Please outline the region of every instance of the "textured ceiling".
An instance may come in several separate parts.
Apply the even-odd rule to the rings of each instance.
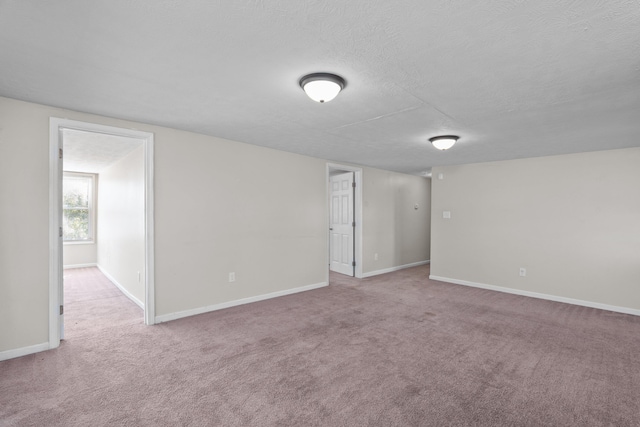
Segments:
[[[640,2],[636,0],[531,0],[452,1],[448,0],[323,0],[319,1],[237,0],[227,2],[162,0],[70,0],[64,1],[0,0],[0,95],[92,113],[183,129],[341,162],[349,162],[419,175],[434,166],[640,146]],[[309,100],[298,86],[298,79],[309,72],[334,72],[347,79],[347,88],[333,101],[322,105]],[[460,143],[444,153],[431,147],[427,138],[443,133],[461,135]]]
[[[63,169],[66,171],[92,173],[99,173],[105,168],[118,161],[137,148],[142,146],[143,141],[138,139],[69,129],[63,129],[63,146],[64,150]]]

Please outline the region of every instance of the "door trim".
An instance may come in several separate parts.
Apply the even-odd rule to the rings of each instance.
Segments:
[[[354,199],[355,199],[355,205],[354,220],[356,224],[354,235],[354,244],[355,248],[354,259],[356,263],[355,274],[355,278],[363,278],[362,252],[363,248],[362,243],[363,217],[362,201],[363,187],[363,168],[334,163],[327,163],[325,184],[326,186],[326,195],[325,200],[327,200],[326,230],[328,231],[330,226],[329,198],[330,194],[329,178],[332,171],[337,171],[354,172],[354,181],[356,184]],[[327,251],[327,259],[325,263],[327,267],[327,283],[329,283],[329,268],[328,266],[330,262],[329,251]],[[330,249],[329,233],[327,231],[327,248]]]
[[[59,236],[59,228],[61,224],[62,208],[62,162],[59,158],[59,151],[62,147],[62,129],[71,129],[134,138],[142,140],[144,153],[145,185],[145,297],[144,319],[146,325],[151,325],[155,323],[154,230],[154,137],[152,133],[60,118],[50,117],[49,208],[49,348],[57,348],[60,343],[61,318],[59,312],[61,300],[63,262],[62,257],[62,240]]]

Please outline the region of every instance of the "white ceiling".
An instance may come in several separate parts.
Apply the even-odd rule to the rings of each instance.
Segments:
[[[195,1],[163,0],[70,0],[66,1],[0,0],[0,95],[92,113],[183,129],[341,162],[349,162],[418,175],[435,166],[640,146],[640,2],[636,0],[484,0],[395,0],[325,0],[311,1],[273,0]],[[347,79],[347,87],[334,101],[321,105],[308,99],[297,84],[301,76],[313,72],[334,72]],[[447,152],[436,151],[426,140],[438,134],[460,135],[459,143]]]
[[[63,129],[63,147],[64,151],[63,162],[63,167],[64,171],[91,173],[100,173],[104,169],[119,160],[123,158],[137,148],[142,146],[143,141],[138,139],[112,135],[68,129]]]

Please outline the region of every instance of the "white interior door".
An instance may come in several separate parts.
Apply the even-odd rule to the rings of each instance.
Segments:
[[[354,176],[353,172],[347,172],[330,177],[330,270],[340,273],[352,276],[354,275],[354,208],[353,191]]]

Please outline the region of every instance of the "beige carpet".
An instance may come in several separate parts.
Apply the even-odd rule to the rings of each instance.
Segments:
[[[142,426],[434,426],[457,425],[494,426],[640,426],[640,318],[633,316],[430,281],[428,265],[362,280],[332,274],[330,287],[148,327],[142,324],[142,311],[123,296],[95,268],[65,271],[67,338],[58,349],[0,363],[0,426],[90,426],[119,425]]]

